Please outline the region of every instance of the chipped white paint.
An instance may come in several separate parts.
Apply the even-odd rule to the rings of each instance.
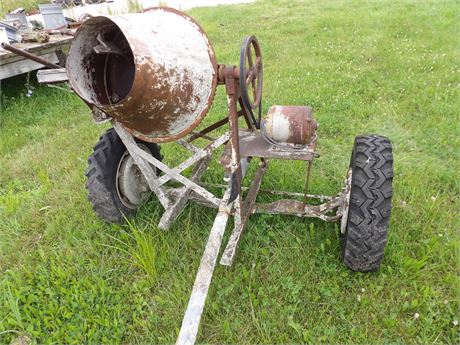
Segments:
[[[129,129],[135,129],[130,127],[130,123],[139,123],[139,121],[151,120],[151,129],[143,131],[137,129],[141,134],[154,138],[158,138],[174,136],[181,137],[198,124],[204,116],[211,101],[215,89],[216,77],[215,68],[213,64],[214,54],[206,36],[188,16],[165,9],[158,9],[144,13],[91,18],[84,24],[72,43],[69,55],[68,71],[70,83],[78,94],[89,103],[93,103],[122,123]],[[135,67],[134,79],[128,94],[113,104],[101,104],[95,91],[96,71],[88,69],[88,58],[97,42],[97,35],[113,26],[113,22],[122,31],[132,51]],[[132,118],[123,114],[123,108],[129,108]],[[152,95],[152,98],[145,100],[145,94]],[[117,118],[121,111],[123,119]],[[173,110],[165,113],[164,108]]]
[[[343,200],[339,210],[338,210],[342,217],[341,220],[341,234],[345,234],[348,221],[349,208],[351,192],[352,174],[352,169],[350,168],[347,172],[347,176],[344,182],[344,187],[343,191],[341,195]]]
[[[252,183],[243,205],[241,208],[241,195],[234,202],[235,207],[234,208],[235,225],[220,261],[220,264],[226,266],[231,266],[234,260],[237,248],[243,233],[248,223],[250,215],[253,213],[257,196],[259,192],[263,177],[267,169],[267,164],[263,162],[260,162]]]
[[[214,151],[216,149],[221,146],[229,140],[230,136],[228,132],[218,138],[213,142],[203,149],[198,149],[196,153],[177,166],[177,167],[172,169],[168,168],[167,169],[159,168],[163,171],[168,173],[158,178],[158,184],[162,185],[167,182],[172,178],[177,179],[177,176],[183,171],[199,161],[200,160],[211,155]]]
[[[146,63],[151,65],[152,73],[161,73],[161,69],[166,69],[165,78],[153,86],[155,91],[162,92],[166,90],[172,94],[179,90],[185,92],[184,87],[188,82],[192,82],[190,101],[186,106],[187,112],[178,113],[181,108],[177,107],[173,114],[177,120],[171,123],[168,128],[169,135],[176,135],[189,127],[206,107],[213,90],[212,84],[214,76],[214,71],[208,48],[209,43],[205,35],[201,33],[197,25],[187,18],[172,12],[161,9],[146,13],[130,15],[129,21],[123,16],[110,17],[121,28],[131,45],[135,45],[140,37],[145,43],[145,49],[135,51],[136,55],[135,59],[138,65],[135,69],[140,70],[142,64]],[[155,112],[160,105],[153,99],[150,106]],[[177,101],[179,105],[183,100],[178,97]],[[146,58],[153,60],[152,65]]]
[[[176,345],[194,344],[198,330],[199,324],[207,296],[212,277],[223,236],[231,210],[231,204],[227,205],[230,195],[230,186],[225,193],[221,203],[207,242],[199,267],[192,292],[182,323]]]
[[[285,116],[282,111],[282,106],[272,106],[267,114],[265,122],[265,129],[267,134],[274,140],[278,142],[285,143],[292,136],[290,126],[290,122]]]

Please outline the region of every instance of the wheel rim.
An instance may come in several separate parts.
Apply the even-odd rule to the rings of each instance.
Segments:
[[[260,46],[255,36],[247,36],[244,41],[240,53],[240,70],[239,83],[242,101],[245,108],[251,117],[256,128],[260,128],[261,107],[261,103],[263,80],[263,66]],[[258,114],[258,119],[255,118],[253,110],[257,110]]]
[[[147,198],[150,193],[150,189],[146,180],[136,163],[127,150],[126,150],[119,162],[116,175],[116,188],[119,199],[124,206],[130,209],[135,209]],[[137,144],[140,148],[149,153],[151,152],[145,145]]]

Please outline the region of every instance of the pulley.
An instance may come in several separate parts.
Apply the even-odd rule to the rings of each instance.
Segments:
[[[260,127],[262,108],[261,104],[263,83],[263,69],[261,51],[257,38],[254,36],[248,36],[244,39],[240,54],[239,82],[242,102],[245,109],[250,116],[254,126],[259,129]],[[257,113],[258,118],[256,120],[254,113]]]

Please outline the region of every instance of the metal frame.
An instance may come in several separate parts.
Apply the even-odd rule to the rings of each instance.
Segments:
[[[234,215],[234,227],[220,261],[221,265],[232,266],[239,242],[246,227],[251,214],[256,213],[281,214],[317,218],[329,222],[338,221],[341,217],[341,233],[345,232],[346,228],[352,176],[349,168],[343,190],[334,196],[307,194],[310,172],[313,160],[319,155],[315,152],[316,138],[302,149],[293,151],[288,148],[279,147],[265,140],[252,111],[256,109],[261,112],[261,87],[256,87],[262,77],[260,49],[255,51],[257,63],[245,71],[233,66],[217,65],[217,85],[225,85],[227,97],[227,116],[198,132],[191,132],[186,136],[175,141],[193,154],[174,168],[168,166],[140,147],[130,132],[119,122],[112,120],[113,126],[131,156],[146,180],[150,189],[157,197],[165,211],[157,225],[164,230],[168,230],[189,201],[195,201],[205,206],[218,209],[200,264],[176,344],[194,344],[197,335],[199,324],[229,216]],[[306,161],[307,166],[305,193],[296,193],[261,189],[262,180],[268,168],[269,159],[281,159]],[[200,183],[200,179],[206,170],[215,151],[225,144],[225,148],[220,160],[225,172],[224,180],[227,184],[212,185]],[[256,203],[259,192],[265,192],[286,197],[303,197],[303,201],[285,198],[269,203]],[[242,182],[252,161],[257,161],[258,166],[249,188],[242,187]],[[256,37],[250,37],[245,40],[242,51],[243,63],[246,58],[252,59],[249,48],[251,44],[258,48]],[[228,124],[228,131],[214,139],[208,134]],[[248,90],[252,85],[254,97],[259,103],[248,105],[246,101]],[[207,139],[210,143],[202,149],[192,143],[199,138]],[[225,188],[222,198],[209,191],[206,187],[211,188]],[[247,128],[239,130],[238,122],[239,116],[244,118]],[[166,184],[172,180],[179,182],[183,187],[170,187]],[[188,177],[181,174],[189,167],[193,167],[192,174]],[[321,204],[309,204],[307,200],[318,200]],[[160,169],[163,173],[160,177],[156,173],[156,169]],[[242,76],[246,76],[244,84],[239,80]],[[247,191],[244,201],[243,191]]]
[[[96,122],[112,121],[113,126],[129,153],[148,183],[149,188],[157,197],[165,211],[157,225],[164,230],[168,230],[189,201],[195,201],[205,206],[218,209],[198,270],[176,344],[194,344],[197,335],[200,321],[212,277],[229,217],[234,215],[234,227],[219,263],[228,267],[233,264],[238,246],[251,214],[258,213],[279,214],[318,218],[327,222],[335,222],[341,218],[341,232],[345,234],[348,215],[352,177],[352,170],[348,170],[343,189],[335,196],[307,194],[312,161],[319,156],[316,152],[316,137],[300,149],[293,149],[265,140],[260,122],[262,91],[262,59],[259,45],[254,35],[245,39],[240,56],[240,67],[223,65],[216,65],[214,53],[210,54],[214,71],[213,91],[207,106],[208,108],[213,97],[216,85],[224,85],[227,96],[227,116],[198,132],[190,131],[184,136],[173,137],[175,142],[191,152],[191,156],[175,167],[171,168],[140,147],[136,142],[131,132],[116,119],[112,119],[101,110],[87,103],[93,111],[93,116]],[[307,163],[305,193],[296,193],[261,189],[262,180],[268,168],[269,159],[301,160]],[[225,145],[220,161],[225,171],[224,179],[227,184],[202,184],[200,180],[217,149]],[[60,68],[44,73],[43,83],[62,82],[66,80],[65,69]],[[269,203],[256,203],[259,192],[265,192],[286,197],[302,197],[303,201],[285,198]],[[8,46],[8,49],[51,68],[60,67],[31,54]],[[242,187],[242,182],[252,161],[257,161],[258,166],[251,183],[249,187]],[[228,124],[228,131],[214,139],[208,134]],[[221,198],[205,187],[212,188],[218,187],[226,189]],[[207,139],[210,143],[202,148],[192,143],[199,138]],[[238,122],[240,117],[244,118],[247,128],[239,130]],[[171,187],[166,184],[172,180],[179,182],[183,187]],[[182,174],[186,169],[193,167],[192,174],[188,178]],[[320,205],[308,203],[309,199],[319,201]],[[156,174],[157,168],[163,171],[161,177]],[[250,101],[248,92],[252,92],[254,101]],[[255,118],[253,110],[257,110],[258,119]],[[255,65],[252,56],[252,49],[254,49]],[[243,200],[244,191],[248,192]],[[245,69],[247,61],[250,67]]]
[[[151,191],[155,194],[165,210],[157,226],[164,230],[168,230],[190,200],[208,207],[218,209],[199,267],[176,344],[194,344],[197,335],[199,324],[229,216],[234,216],[234,227],[219,263],[228,267],[233,264],[238,246],[251,214],[256,213],[282,214],[318,218],[328,222],[338,221],[341,217],[341,232],[345,233],[351,185],[351,169],[348,171],[343,190],[334,196],[308,194],[309,173],[313,160],[319,155],[315,152],[316,140],[301,150],[292,151],[274,146],[264,140],[261,133],[242,99],[239,80],[240,72],[236,66],[218,65],[218,85],[225,85],[227,96],[227,116],[198,132],[192,132],[175,142],[189,151],[192,155],[174,168],[170,167],[142,149],[136,142],[132,134],[116,121],[112,120],[113,126],[131,156],[145,178]],[[262,180],[267,170],[270,159],[301,160],[307,163],[306,185],[304,194],[282,191],[261,189]],[[224,179],[227,184],[204,184],[199,181],[209,165],[211,159],[216,150],[225,145],[220,161],[225,171]],[[249,165],[255,160],[259,164],[249,187],[241,187]],[[256,203],[259,192],[286,197],[270,203]],[[228,124],[228,131],[214,139],[208,134]],[[209,141],[208,145],[202,148],[192,143],[199,137]],[[217,187],[225,190],[221,198],[208,189]],[[240,129],[237,122],[240,117],[244,118],[247,128]],[[179,182],[183,187],[171,187],[166,184],[172,180]],[[193,170],[189,178],[181,174],[190,166]],[[160,169],[163,173],[160,177],[156,175],[156,169]],[[308,200],[318,201],[322,204],[309,204]],[[246,75],[257,75],[254,71],[248,70]],[[242,192],[247,192],[244,201]],[[303,201],[296,200],[303,197]]]
[[[334,196],[315,195],[304,193],[293,193],[278,191],[262,190],[276,195],[303,197],[304,201],[284,198],[270,203],[256,203],[257,196],[261,189],[262,180],[268,168],[268,158],[295,159],[307,161],[310,166],[315,156],[315,145],[309,146],[305,152],[297,152],[295,156],[290,151],[273,153],[263,148],[256,157],[240,155],[241,139],[250,136],[256,136],[260,131],[256,129],[241,101],[241,97],[238,80],[238,67],[219,65],[219,84],[225,84],[228,102],[228,116],[199,132],[194,132],[176,142],[191,152],[191,156],[173,169],[140,148],[130,133],[121,125],[113,120],[113,126],[146,179],[151,190],[157,197],[165,210],[158,225],[162,230],[167,230],[177,218],[189,200],[195,201],[206,206],[218,209],[200,264],[176,344],[194,344],[208,291],[229,216],[234,215],[234,227],[220,261],[222,265],[231,266],[234,261],[239,242],[246,227],[251,214],[258,213],[283,214],[318,218],[328,222],[336,221],[347,213],[351,182],[351,172],[348,173],[344,189]],[[224,168],[226,185],[205,185],[200,183],[200,179],[208,167],[215,150],[224,145],[225,149],[221,157],[221,163]],[[249,188],[243,188],[241,184],[251,160],[258,160],[258,166]],[[211,138],[208,134],[227,124],[230,130],[215,139]],[[202,149],[192,143],[198,138],[205,138],[211,142]],[[216,195],[205,187],[220,187],[225,188],[222,198]],[[240,116],[244,117],[248,128],[240,133],[237,120]],[[165,184],[172,180],[182,183],[182,187],[171,188]],[[190,177],[185,177],[181,172],[190,167],[194,167]],[[307,200],[320,200],[320,205],[307,204]],[[160,168],[164,175],[157,176],[153,167]],[[244,201],[241,194],[247,190]],[[243,147],[242,152],[248,151],[248,147]],[[241,110],[236,109],[239,103]]]

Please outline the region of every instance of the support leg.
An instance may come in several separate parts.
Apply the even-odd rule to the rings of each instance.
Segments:
[[[248,222],[249,217],[254,210],[256,198],[260,188],[263,177],[266,171],[267,167],[265,162],[261,162],[256,173],[243,205],[241,221],[237,222],[235,216],[235,226],[220,261],[220,265],[230,266],[232,265],[241,236]]]
[[[196,338],[201,317],[205,303],[216,262],[223,236],[231,209],[231,205],[227,205],[230,195],[230,189],[227,189],[221,203],[207,242],[200,264],[192,292],[184,317],[177,341],[175,345],[194,344]]]

